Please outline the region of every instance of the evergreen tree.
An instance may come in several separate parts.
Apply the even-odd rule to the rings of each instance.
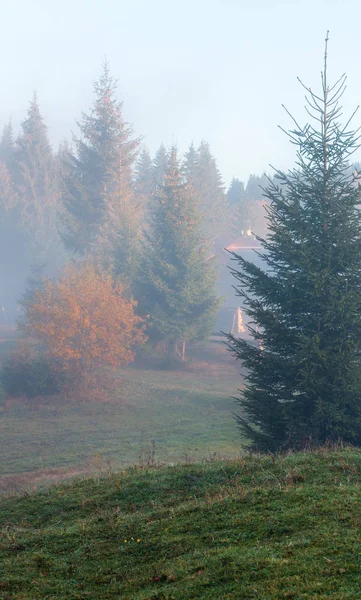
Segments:
[[[14,139],[13,129],[11,120],[6,126],[4,126],[0,143],[0,162],[4,163],[11,174],[13,173],[14,165],[15,148]]]
[[[226,220],[226,199],[223,182],[215,160],[210,151],[209,144],[205,142],[202,142],[197,152],[197,159],[195,160],[193,146],[189,149],[184,167],[188,183],[193,189],[195,194],[199,199],[204,231],[205,235],[217,246],[222,245]]]
[[[58,193],[56,186],[56,177],[53,157],[47,134],[47,129],[40,112],[36,94],[34,94],[27,115],[21,126],[21,131],[16,143],[14,159],[14,180],[19,202],[18,208],[22,225],[26,228],[29,234],[30,242],[34,248],[36,253],[41,253],[43,260],[49,248],[50,244],[54,244],[54,234],[56,226],[56,204]]]
[[[116,99],[117,82],[111,77],[108,66],[105,62],[100,78],[94,83],[95,102],[89,114],[83,114],[79,123],[80,137],[74,139],[75,152],[68,152],[66,163],[63,167],[63,202],[65,211],[62,217],[62,237],[67,247],[78,255],[86,255],[90,249],[94,250],[94,240],[101,237],[111,238],[115,233],[112,229],[111,212],[120,217],[121,212],[124,218],[133,211],[124,206],[133,199],[132,188],[132,170],[139,147],[139,140],[134,138],[131,127],[124,120],[122,114],[122,103]],[[130,228],[132,223],[123,223],[125,228]]]
[[[210,257],[210,247],[204,240],[201,233],[198,203],[193,190],[184,182],[176,150],[172,148],[167,158],[167,168],[162,185],[158,185],[151,214],[151,227],[147,235],[142,264],[140,287],[140,306],[144,313],[150,315],[151,328],[150,333],[152,339],[161,339],[168,342],[169,353],[179,352],[180,356],[184,359],[186,342],[203,339],[210,333],[215,313],[218,308],[218,302],[214,292],[216,277],[215,265]],[[182,343],[182,351],[178,347],[178,343]]]
[[[142,206],[145,212],[149,207],[150,200],[154,191],[153,162],[147,149],[143,147],[136,165],[135,172],[135,182],[134,180],[135,195],[138,203]]]
[[[227,193],[227,210],[226,214],[227,216],[226,229],[225,233],[226,233],[227,242],[233,242],[238,239],[245,228],[246,214],[247,209],[246,206],[244,185],[242,181],[233,177]]]
[[[189,185],[194,188],[196,187],[196,182],[198,171],[198,153],[193,143],[192,143],[189,148],[184,157],[182,168],[182,172],[188,184]]]
[[[296,167],[289,172],[275,171],[276,179],[268,184],[266,195],[271,204],[268,210],[269,235],[267,240],[260,240],[264,248],[263,258],[268,269],[262,270],[240,256],[234,255],[239,267],[233,272],[238,282],[238,293],[245,301],[247,313],[253,323],[251,331],[256,344],[229,336],[230,348],[247,369],[247,384],[239,400],[243,412],[237,418],[242,431],[251,441],[253,449],[274,451],[287,447],[297,448],[311,442],[316,445],[342,438],[347,443],[361,445],[361,224],[359,211],[361,188],[355,184],[355,176],[349,174],[348,159],[359,145],[354,133],[340,123],[341,110],[338,103],[345,87],[345,75],[332,87],[328,86],[326,69],[327,45],[326,39],[325,65],[322,77],[322,89],[319,95],[307,88],[309,110],[316,121],[301,128],[294,120],[294,129],[288,134],[298,149]]]
[[[162,143],[155,156],[153,163],[153,189],[157,188],[155,187],[163,185],[165,174],[167,170],[168,162],[168,154],[165,146]]]
[[[244,199],[245,193],[244,183],[238,179],[233,177],[229,188],[227,194],[227,202],[230,207],[239,206]]]
[[[268,186],[269,180],[266,174],[259,176],[253,174],[249,177],[245,191],[245,196],[248,201],[260,201],[263,197],[263,189]]]

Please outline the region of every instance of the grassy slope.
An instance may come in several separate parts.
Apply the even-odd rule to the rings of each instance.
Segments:
[[[361,598],[361,497],[360,492],[361,452],[353,449],[298,454],[275,460],[269,457],[145,470],[133,469],[104,479],[80,481],[34,495],[0,500],[2,535],[0,542],[0,599],[128,600],[247,599],[297,599],[310,598],[342,600]]]
[[[232,363],[232,369],[218,366],[215,371],[196,373],[125,369],[120,372],[114,390],[112,402],[60,403],[56,400],[46,399],[42,407],[29,401],[26,405],[14,402],[0,408],[0,436],[1,440],[0,489],[9,489],[11,482],[17,481],[16,474],[40,470],[77,468],[94,469],[89,462],[96,454],[110,460],[116,468],[136,463],[143,446],[147,447],[153,439],[156,445],[156,459],[171,462],[183,460],[186,454],[195,457],[206,457],[211,451],[227,455],[236,455],[239,436],[231,412],[235,406],[231,396],[235,394],[241,378]]]

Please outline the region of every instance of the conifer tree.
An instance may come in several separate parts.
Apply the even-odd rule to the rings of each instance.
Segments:
[[[36,94],[35,93],[28,109],[27,117],[21,125],[21,132],[16,142],[14,160],[14,181],[19,201],[18,208],[22,224],[27,230],[35,253],[42,253],[41,261],[44,259],[50,245],[55,243],[54,234],[56,235],[56,205],[58,194],[55,168],[52,151],[47,134],[47,129],[40,112]]]
[[[233,255],[239,266],[233,271],[238,283],[238,293],[244,301],[247,313],[253,323],[250,330],[256,344],[229,336],[230,348],[247,369],[247,384],[239,400],[242,411],[237,419],[242,432],[249,438],[253,449],[274,451],[284,448],[298,448],[310,443],[317,445],[342,439],[347,443],[361,445],[361,222],[360,217],[361,189],[348,167],[349,158],[358,146],[358,139],[353,131],[340,122],[341,112],[339,101],[345,89],[346,76],[330,87],[327,78],[327,38],[321,91],[318,95],[306,87],[308,110],[313,118],[311,124],[301,127],[294,119],[290,139],[297,148],[296,167],[287,173],[276,169],[274,180],[269,182],[266,195],[270,202],[268,211],[269,233],[267,238],[261,240],[266,271],[239,256]]]
[[[125,121],[122,114],[122,103],[116,99],[117,82],[111,77],[108,64],[104,63],[100,79],[94,83],[95,102],[89,114],[83,114],[79,123],[80,137],[74,139],[75,152],[69,152],[66,163],[63,167],[64,178],[63,183],[63,195],[64,213],[61,218],[62,224],[62,237],[67,247],[78,255],[86,255],[90,249],[94,250],[94,240],[100,237],[111,238],[115,233],[112,229],[112,214],[123,217],[134,212],[126,204],[133,201],[132,186],[132,170],[139,147],[139,140],[134,138],[131,127]],[[129,229],[133,224],[123,222],[124,227]]]
[[[161,186],[164,182],[165,173],[166,173],[168,165],[168,153],[166,148],[163,142],[156,153],[155,157],[153,161],[152,171],[153,175],[153,194],[155,194],[157,186]]]
[[[142,263],[142,269],[140,285],[140,307],[145,314],[149,313],[151,325],[150,334],[152,339],[161,339],[167,342],[170,355],[177,351],[184,360],[186,343],[205,338],[210,332],[218,305],[214,290],[217,273],[213,261],[210,257],[211,252],[201,233],[198,201],[190,187],[184,182],[176,150],[173,146],[167,158],[167,167],[162,185],[158,184],[152,208],[150,230],[146,235],[146,241]],[[178,347],[180,342],[182,350]]]
[[[182,169],[183,174],[188,184],[189,185],[194,188],[196,186],[196,182],[198,171],[198,153],[193,143],[192,143],[188,150],[185,154]]]
[[[203,141],[198,149],[196,160],[194,154],[194,148],[191,146],[186,157],[186,161],[183,167],[189,184],[193,189],[195,194],[199,199],[204,232],[216,246],[222,245],[226,220],[226,198],[223,182],[215,160],[210,151],[209,144]]]
[[[229,188],[227,194],[227,201],[229,206],[239,206],[244,198],[245,192],[244,183],[237,178],[233,177]]]
[[[238,179],[233,177],[229,188],[227,194],[226,226],[225,230],[227,241],[233,242],[239,238],[245,229],[246,215],[247,210],[244,186],[243,182]]]
[[[135,173],[135,179],[134,183],[135,195],[137,201],[142,207],[145,212],[148,210],[151,197],[154,191],[153,163],[150,155],[147,149],[143,147],[136,164]]]
[[[4,126],[0,143],[0,162],[4,163],[7,167],[8,171],[12,174],[14,166],[14,161],[15,149],[13,129],[11,120],[6,126]]]

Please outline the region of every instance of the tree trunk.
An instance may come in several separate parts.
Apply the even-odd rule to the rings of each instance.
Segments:
[[[184,341],[182,341],[182,348],[181,357],[182,361],[185,361],[186,346],[186,342]]]

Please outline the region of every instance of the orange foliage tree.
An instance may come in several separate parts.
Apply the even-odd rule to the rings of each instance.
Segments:
[[[35,292],[32,298],[25,306],[25,316],[19,328],[28,336],[37,340],[44,346],[48,354],[54,358],[61,360],[66,367],[73,366],[85,371],[92,371],[98,367],[109,365],[114,367],[132,362],[135,357],[135,349],[146,341],[144,320],[135,314],[136,302],[125,298],[123,285],[115,284],[111,276],[98,273],[91,264],[67,266],[57,279],[44,281],[42,288]]]

